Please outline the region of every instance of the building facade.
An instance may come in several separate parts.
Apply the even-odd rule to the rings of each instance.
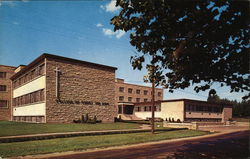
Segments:
[[[208,121],[223,122],[227,121],[232,118],[232,105],[225,104],[219,103],[211,103],[204,101],[185,99],[177,99],[175,100],[167,100],[156,102],[155,111],[155,117],[157,118],[161,118],[164,120],[172,122],[178,122],[176,121],[182,122],[203,121]],[[152,103],[150,102],[146,102],[144,103],[135,103],[134,106],[133,114],[137,117],[143,119],[147,119],[151,118],[151,109]]]
[[[54,123],[52,122],[68,123],[78,119],[83,115],[88,114],[90,118],[97,117],[97,120],[102,120],[102,122],[113,122],[115,117],[117,116],[117,107],[115,107],[115,72],[116,68],[112,67],[69,58],[48,54],[43,54],[13,76],[11,78],[13,85],[13,121],[39,122]]]
[[[151,101],[152,99],[152,91],[151,93],[152,88],[150,87],[132,84],[126,83],[125,84],[124,79],[118,79],[118,77],[115,81],[115,105],[118,106],[118,114],[132,114],[133,112],[134,107],[134,103],[147,102]],[[160,88],[156,88],[155,91],[155,101],[158,101],[163,100],[163,89]]]
[[[11,120],[11,86],[11,82],[10,77],[13,75],[16,68],[17,67],[10,66],[0,65],[0,120]]]

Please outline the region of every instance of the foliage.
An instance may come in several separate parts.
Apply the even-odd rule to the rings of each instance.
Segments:
[[[211,89],[211,85],[215,82],[221,83],[221,87],[228,86],[231,88],[231,92],[250,91],[249,72],[249,1],[223,0],[218,1],[214,0],[194,1],[188,0],[150,0],[146,1],[142,0],[117,0],[117,6],[121,7],[120,13],[112,18],[110,23],[114,25],[114,30],[119,30],[130,31],[130,43],[137,49],[138,54],[130,58],[134,69],[142,69],[146,57],[150,54],[151,60],[151,65],[147,65],[147,67],[154,65],[155,69],[156,82],[165,86],[171,92],[179,88],[183,89],[192,85],[196,85],[194,89],[197,92]],[[246,99],[250,97],[250,93],[243,97]]]

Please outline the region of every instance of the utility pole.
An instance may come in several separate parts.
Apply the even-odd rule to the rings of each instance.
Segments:
[[[154,133],[154,131],[155,127],[154,129],[155,117],[155,108],[154,110],[155,106],[155,81],[154,72],[155,70],[153,69],[155,69],[153,65],[152,68],[153,66],[152,71],[152,77],[153,75],[152,80],[152,109],[151,107],[152,115],[151,125],[152,123],[151,128],[152,128],[151,131],[153,135]]]

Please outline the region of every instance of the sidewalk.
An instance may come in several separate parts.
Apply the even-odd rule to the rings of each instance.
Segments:
[[[56,133],[37,134],[27,135],[12,136],[8,136],[0,137],[0,143],[20,142],[24,141],[41,140],[51,139],[58,138],[74,137],[79,136],[91,136],[102,135],[121,134],[136,133],[145,132],[149,132],[152,130],[150,129],[129,129],[125,130],[112,130],[94,131],[75,132]],[[166,131],[183,130],[187,128],[171,128],[169,129],[158,129],[155,131]]]

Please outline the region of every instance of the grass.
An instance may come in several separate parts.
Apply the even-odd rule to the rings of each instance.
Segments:
[[[208,134],[208,132],[199,131],[191,130],[180,130],[176,131],[162,132],[158,132],[153,135],[150,133],[146,133],[124,134],[111,135],[89,136],[80,137],[64,138],[47,140],[33,141],[22,142],[10,143],[0,143],[0,157],[8,157],[40,154],[57,152],[72,151],[76,151],[89,149],[94,148],[100,148],[113,146],[124,145],[154,141],[164,140],[169,139],[185,137],[198,136]]]
[[[134,129],[139,128],[140,124],[130,123],[107,123],[87,124],[72,124],[74,123],[68,124],[49,124],[25,123],[16,122],[4,121],[0,121],[0,136],[8,136],[23,135],[34,134],[51,133],[68,132],[87,131],[108,130],[129,129]]]

